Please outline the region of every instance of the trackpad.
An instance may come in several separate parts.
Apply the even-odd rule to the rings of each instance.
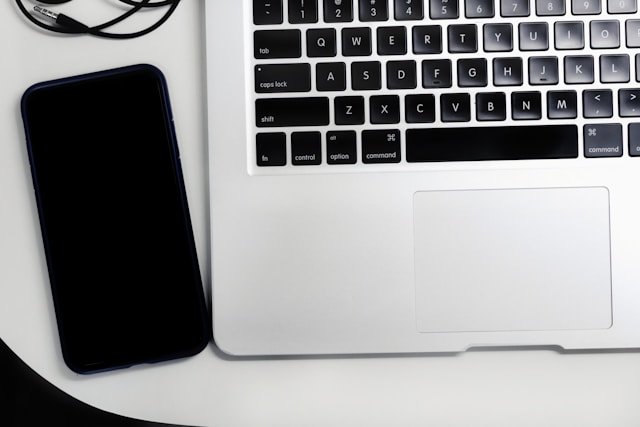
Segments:
[[[452,191],[415,192],[414,200],[416,298],[417,327],[420,332],[499,331],[592,329],[608,329],[612,323],[609,210],[609,192],[605,187],[548,189]]]

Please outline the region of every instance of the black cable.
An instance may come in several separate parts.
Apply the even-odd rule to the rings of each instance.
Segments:
[[[100,37],[114,39],[129,39],[139,37],[147,34],[153,31],[166,22],[175,11],[181,0],[164,0],[153,2],[150,0],[117,0],[132,7],[130,9],[119,16],[105,23],[92,27],[86,25],[68,16],[61,13],[56,13],[43,8],[39,10],[43,17],[47,17],[55,21],[56,25],[49,25],[37,18],[31,13],[27,9],[24,5],[22,0],[16,0],[16,4],[25,17],[35,25],[46,30],[62,34],[88,34]],[[125,20],[142,9],[167,7],[167,11],[155,24],[141,31],[130,33],[118,33],[106,32],[104,30]]]

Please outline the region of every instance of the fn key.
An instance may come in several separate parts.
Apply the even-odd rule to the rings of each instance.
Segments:
[[[285,133],[261,133],[256,135],[256,147],[257,165],[261,167],[268,166],[284,166],[286,163],[286,137]]]

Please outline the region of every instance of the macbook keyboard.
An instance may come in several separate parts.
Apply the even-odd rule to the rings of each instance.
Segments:
[[[339,165],[555,159],[597,158],[640,156],[640,28],[636,0],[251,0],[252,70],[250,162],[259,169],[270,167],[324,166],[338,170]]]

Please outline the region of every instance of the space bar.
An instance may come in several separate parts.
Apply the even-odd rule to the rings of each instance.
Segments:
[[[578,130],[576,125],[550,125],[546,126],[479,127],[457,128],[412,129],[406,131],[406,156],[408,162],[482,161],[493,160],[561,159],[578,157]]]

